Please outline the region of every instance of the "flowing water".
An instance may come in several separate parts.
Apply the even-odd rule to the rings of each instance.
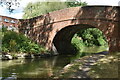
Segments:
[[[22,59],[12,60],[4,61],[0,61],[1,66],[0,67],[1,71],[0,69],[1,73],[0,78],[4,79],[23,78],[46,78],[50,77],[55,74],[60,73],[58,72],[64,68],[64,66],[65,66],[71,62],[72,60],[76,59],[76,55],[72,56],[74,55],[62,55],[60,56],[61,55],[52,57],[47,58],[33,59]],[[95,52],[93,53],[97,52],[102,51],[100,50],[104,48],[102,47],[95,47],[97,48],[93,47],[95,48],[87,48],[86,47],[85,52],[86,50],[91,53],[91,52]],[[95,51],[96,50],[98,51]]]

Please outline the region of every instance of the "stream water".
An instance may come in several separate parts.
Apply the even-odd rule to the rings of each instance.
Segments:
[[[55,74],[59,73],[59,71],[63,69],[63,67],[70,63],[73,60],[77,59],[78,56],[76,55],[72,56],[74,55],[58,55],[60,56],[56,56],[47,58],[31,59],[19,59],[15,60],[1,61],[0,62],[1,66],[0,64],[0,69],[1,73],[0,71],[1,75],[0,73],[0,79],[9,79],[24,78],[46,78],[50,77]],[[102,50],[103,50],[103,47],[95,47],[93,48],[87,48],[86,47],[85,52],[88,51],[90,53],[91,53],[94,52],[92,53],[98,52]],[[106,48],[104,47],[104,50],[108,48]]]

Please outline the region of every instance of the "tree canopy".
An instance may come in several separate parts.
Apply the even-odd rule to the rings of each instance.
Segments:
[[[14,13],[13,12],[15,9],[11,6],[15,6],[19,7],[20,3],[18,2],[21,0],[0,0],[0,6],[3,6],[1,7],[5,6],[10,13]]]
[[[28,18],[26,19],[30,18],[42,15],[47,13],[50,12],[57,10],[64,9],[62,8],[67,8],[67,5],[65,3],[61,2],[38,2],[34,3],[29,3],[24,9],[24,13],[23,18]]]
[[[68,7],[73,7],[82,6],[86,6],[88,4],[85,2],[81,2],[81,0],[68,0],[64,3],[66,3]]]
[[[83,6],[87,5],[87,3],[78,1],[76,0],[72,1],[72,2],[68,0],[69,1],[63,2],[60,1],[60,0],[56,0],[53,2],[49,2],[51,1],[45,2],[39,2],[31,3],[31,2],[25,7],[23,12],[24,12],[23,18],[26,19],[32,18],[38,16],[48,13],[54,11],[66,8],[70,7]]]

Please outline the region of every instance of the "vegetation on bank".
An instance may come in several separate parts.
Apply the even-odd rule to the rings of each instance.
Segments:
[[[5,29],[7,28],[2,28],[2,50],[3,52],[14,53],[27,53],[32,54],[43,53],[47,51],[43,46],[39,45],[32,41],[27,37],[23,34],[12,31],[9,31]]]
[[[100,29],[94,28],[86,28],[88,29],[84,29],[75,34],[74,37],[73,37],[71,42],[73,46],[74,46],[78,53],[79,52],[80,52],[83,47],[87,47],[100,46],[107,46],[108,45],[105,37],[102,32],[103,31],[98,30]]]

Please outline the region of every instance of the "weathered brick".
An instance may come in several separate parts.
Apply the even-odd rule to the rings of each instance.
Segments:
[[[24,32],[27,31],[27,33],[26,34],[32,38],[30,39],[32,39],[40,44],[44,45],[47,49],[52,50],[53,45],[53,43],[56,48],[59,48],[60,45],[63,46],[63,51],[65,50],[64,48],[68,48],[69,50],[70,42],[72,37],[75,32],[84,28],[94,27],[100,29],[104,34],[105,35],[109,45],[110,51],[111,52],[115,52],[120,51],[120,14],[120,7],[112,6],[87,6],[85,7],[76,7],[68,8],[52,12],[51,12],[47,14],[43,15],[30,19],[23,20],[19,20],[19,28],[20,32]],[[29,29],[26,28],[28,27]]]

